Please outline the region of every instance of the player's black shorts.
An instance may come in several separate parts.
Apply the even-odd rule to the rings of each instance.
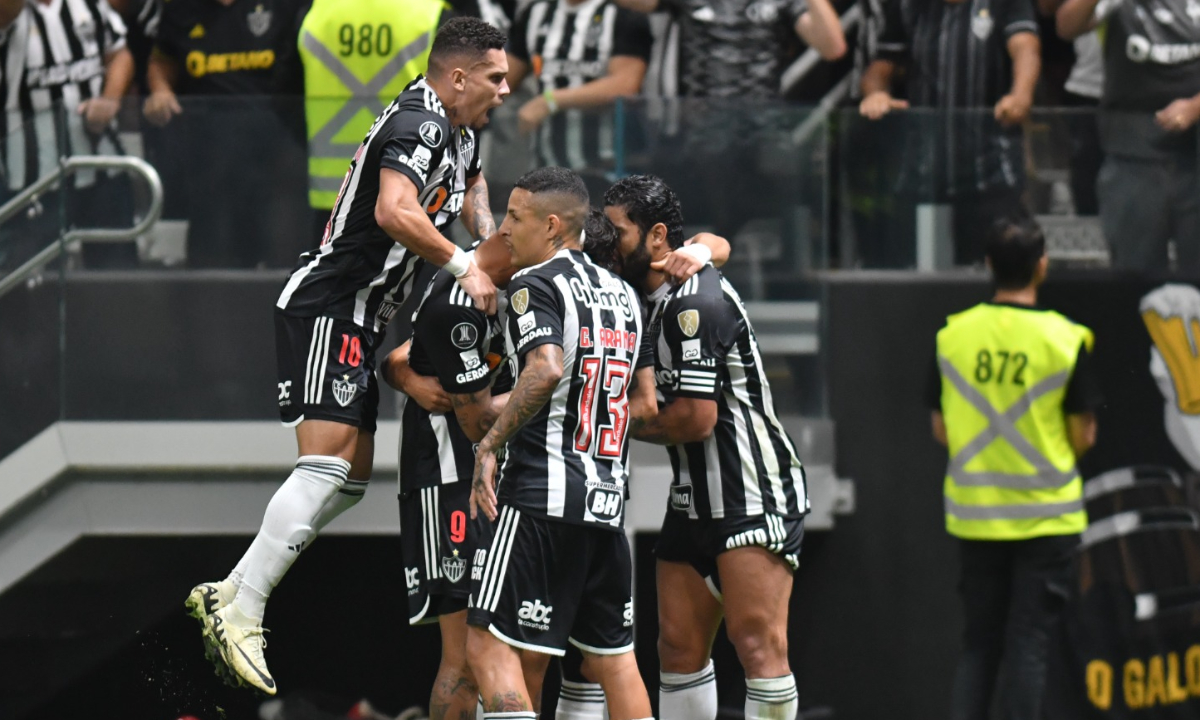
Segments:
[[[493,531],[491,523],[481,512],[476,520],[471,520],[469,511],[470,481],[459,482],[416,489],[400,495],[401,549],[405,574],[410,625],[432,622],[439,617],[467,609],[471,588],[475,555],[488,546]]]
[[[375,368],[376,334],[349,321],[324,317],[292,317],[276,310],[275,318],[278,376],[278,399],[281,422],[290,427],[306,419],[328,420],[354,426],[370,434],[375,433],[379,396]]]
[[[691,519],[684,513],[669,508],[664,519],[661,534],[655,548],[655,556],[662,561],[688,563],[701,575],[717,600],[722,599],[716,559],[719,554],[736,548],[754,546],[761,547],[783,559],[794,572],[797,568],[804,530],[802,518],[785,518],[774,514],[716,519],[707,518]]]
[[[633,649],[633,624],[632,571],[629,544],[624,533],[534,517],[507,506],[502,508],[489,551],[476,556],[480,579],[473,583],[469,624],[485,628],[510,646],[563,657],[568,643],[593,654],[620,654]]]

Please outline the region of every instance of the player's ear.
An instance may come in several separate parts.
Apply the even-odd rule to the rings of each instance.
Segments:
[[[453,87],[460,92],[464,90],[466,85],[467,73],[464,69],[455,67],[452,71],[450,75]]]
[[[658,250],[659,246],[667,244],[667,227],[662,223],[658,223],[651,227],[647,237],[647,243],[648,249],[652,252]]]

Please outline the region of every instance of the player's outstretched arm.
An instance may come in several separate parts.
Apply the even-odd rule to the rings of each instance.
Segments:
[[[404,393],[417,402],[420,407],[431,413],[446,413],[453,409],[450,398],[444,391],[437,377],[420,375],[412,370],[408,363],[409,350],[411,345],[410,339],[386,355],[381,367],[381,375],[387,384],[397,390]]]
[[[472,519],[476,517],[480,508],[489,519],[495,520],[497,516],[497,504],[495,490],[496,455],[509,439],[549,401],[563,373],[563,351],[561,346],[549,343],[534,348],[525,355],[525,364],[503,410],[479,445],[470,501]]]
[[[668,253],[661,259],[652,263],[650,268],[664,273],[676,284],[680,284],[691,278],[710,262],[716,267],[722,267],[730,258],[730,245],[725,238],[707,232],[699,233],[685,241],[684,246]]]
[[[817,51],[823,59],[832,61],[841,58],[847,50],[846,40],[840,19],[830,0],[808,0],[808,10],[797,19],[794,30],[803,41]]]
[[[473,442],[479,443],[494,424],[508,401],[510,393],[492,396],[490,386],[472,393],[451,394],[449,398],[459,425],[467,437]]]
[[[496,233],[496,226],[494,217],[491,210],[487,182],[481,173],[466,181],[466,188],[462,213],[460,219],[466,229],[478,242],[483,242]]]
[[[396,170],[380,168],[380,188],[375,211],[376,222],[392,239],[428,261],[451,272],[474,301],[477,308],[490,315],[496,312],[496,288],[489,278],[468,259],[465,253],[437,231],[418,201],[417,188],[413,181]]]
[[[694,442],[702,442],[711,436],[717,420],[717,403],[713,400],[681,397],[660,408],[657,416],[639,428],[633,428],[633,434],[636,439],[649,443],[665,445],[675,445]]]

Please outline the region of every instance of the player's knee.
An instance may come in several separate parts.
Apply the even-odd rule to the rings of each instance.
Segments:
[[[658,650],[661,669],[666,672],[686,674],[702,669],[707,663],[708,647],[699,640],[701,633],[689,632],[684,623],[673,621],[663,624],[660,618],[660,632],[658,640]]]
[[[727,617],[727,630],[730,640],[734,645],[741,663],[748,677],[774,677],[787,667],[787,640],[786,625],[761,616],[734,622]]]

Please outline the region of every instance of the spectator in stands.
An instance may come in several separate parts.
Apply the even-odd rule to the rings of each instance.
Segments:
[[[1078,108],[1081,112],[1070,117],[1070,184],[1075,214],[1093,216],[1099,212],[1096,186],[1104,155],[1100,139],[1096,109],[1102,95],[1104,80],[1104,63],[1102,45],[1098,34],[1094,29],[1074,39],[1075,62],[1064,87],[1064,100],[1067,107]]]
[[[935,109],[940,112],[909,117],[904,178],[901,186],[911,201],[949,203],[953,210],[954,257],[957,265],[983,262],[982,232],[999,217],[1024,215],[1022,195],[1025,171],[1022,124],[1027,120],[1040,70],[1040,44],[1032,0],[990,0],[986,2],[887,0],[885,20],[875,56],[862,77],[860,113],[873,121],[910,106]],[[908,101],[892,97],[892,83],[900,66],[907,66]],[[916,222],[906,210],[899,221],[911,229]]]
[[[665,33],[678,46],[667,50],[678,70],[678,86],[681,96],[731,98],[739,101],[775,98],[779,96],[782,71],[791,49],[791,39],[797,36],[828,60],[839,59],[846,52],[846,43],[839,17],[829,0],[734,0],[728,3],[710,0],[616,0],[622,7],[647,13],[663,9],[671,12],[679,31]]]
[[[0,87],[4,87],[4,113],[0,113],[0,137],[5,144],[3,159],[4,194],[7,198],[57,169],[60,157],[85,154],[123,154],[113,121],[133,76],[133,60],[126,46],[126,28],[117,13],[103,0],[56,4],[49,0],[0,0]],[[5,227],[0,242],[0,267],[17,267],[61,235],[59,204],[65,199],[67,224],[77,227],[126,227],[132,223],[132,202],[128,178],[85,169],[64,182],[66,189],[49,191],[40,198],[45,212],[34,218],[21,215]],[[131,267],[137,264],[136,246],[132,243],[83,245],[83,263],[90,267]]]
[[[1095,0],[1066,0],[1057,12],[1057,29],[1064,38],[1077,38],[1103,25],[1105,75],[1100,118],[1100,135],[1105,154],[1097,188],[1102,226],[1117,268],[1159,272],[1169,267],[1169,242],[1174,241],[1176,270],[1191,274],[1200,271],[1200,185],[1197,174],[1197,134],[1194,127],[1200,115],[1200,27],[1196,0],[1128,0],[1102,3]]]
[[[188,262],[191,267],[288,267],[311,242],[305,202],[305,160],[302,70],[296,44],[307,3],[303,0],[172,0],[163,3],[147,76],[150,93],[142,109],[148,121],[167,130],[150,142],[157,152],[156,165],[169,174],[164,180],[174,214],[181,212],[189,220]]]
[[[611,0],[535,0],[517,15],[508,46],[509,86],[517,89],[532,70],[537,84],[537,93],[518,110],[519,129],[535,135],[535,151],[542,166],[562,165],[578,171],[598,198],[611,184],[605,173],[613,167],[614,119],[611,106],[617,97],[637,95],[646,72],[652,40],[646,15],[619,7]]]

